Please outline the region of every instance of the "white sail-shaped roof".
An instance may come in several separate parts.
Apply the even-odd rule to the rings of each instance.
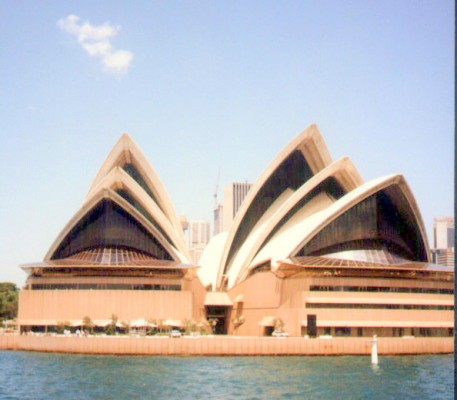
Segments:
[[[295,213],[300,211],[302,219],[327,207],[337,200],[331,193],[327,193],[323,190],[319,194],[312,193],[323,183],[333,179],[340,188],[345,193],[349,192],[363,183],[362,179],[355,167],[348,157],[344,157],[322,170],[306,182],[297,190],[290,193],[279,201],[277,207],[270,207],[269,213],[265,213],[263,220],[259,221],[252,233],[244,243],[237,255],[230,270],[227,275],[230,283],[235,283],[245,278],[255,256],[268,241],[268,239],[282,223],[290,218]]]
[[[111,150],[106,159],[100,168],[89,190],[89,195],[105,176],[116,166],[123,168],[128,173],[137,181],[154,201],[177,231],[183,231],[177,213],[176,213],[165,188],[158,176],[146,158],[141,150],[127,133],[124,133]]]
[[[220,286],[229,272],[235,257],[246,240],[248,240],[256,225],[265,223],[271,213],[271,207],[280,207],[277,202],[285,201],[288,196],[310,178],[331,163],[331,158],[316,125],[313,124],[302,132],[288,144],[270,164],[253,186],[248,193],[236,215],[228,234],[227,241],[221,256],[218,275],[218,279]]]
[[[429,261],[428,246],[424,225],[414,198],[403,176],[398,174],[364,183],[360,175],[348,157],[344,157],[332,163],[324,142],[316,126],[312,125],[291,141],[270,164],[250,190],[241,207],[228,234],[222,250],[220,245],[212,247],[213,263],[219,263],[217,278],[210,274],[207,266],[205,276],[212,276],[211,283],[220,289],[232,287],[247,278],[254,269],[268,265],[275,266],[276,262],[300,255],[327,255],[348,249],[355,251],[367,248],[390,252],[415,261]],[[349,218],[359,219],[360,226],[356,226]],[[362,221],[366,212],[369,219]],[[205,264],[210,265],[209,259],[205,258]],[[341,218],[344,214],[346,219],[343,223]],[[361,211],[356,207],[367,208]],[[352,215],[345,215],[352,210]]]
[[[423,243],[424,250],[428,248],[428,244],[423,223],[418,211],[417,206],[407,185],[402,175],[396,174],[371,181],[366,183],[355,189],[327,207],[309,216],[304,216],[298,213],[285,224],[256,256],[252,263],[252,267],[260,264],[266,261],[270,261],[274,267],[278,261],[287,259],[294,256],[318,233],[344,213],[374,194],[393,185],[400,189],[407,199],[413,215],[410,216],[412,222],[416,223],[419,230],[419,235],[418,239]],[[428,261],[428,254],[426,251],[426,259],[422,261]]]
[[[177,230],[151,196],[123,169],[117,166],[112,169],[89,193],[86,200],[91,198],[97,192],[104,189],[111,189],[117,192],[120,196],[128,199],[141,213],[167,237],[171,244],[176,248],[189,259],[188,251],[181,229]]]
[[[179,220],[161,182],[139,149],[127,134],[123,134],[111,151],[98,173],[82,206],[59,234],[45,257],[46,260],[67,256],[90,247],[116,246],[133,248],[150,256],[188,263],[190,258]]]
[[[200,267],[197,273],[200,280],[205,287],[210,286],[213,290],[217,288],[217,284],[218,268],[220,257],[227,239],[228,232],[222,232],[212,238],[206,246],[198,262]]]
[[[229,231],[214,238],[206,248],[200,260],[201,269],[198,273],[205,286],[221,290],[232,287],[260,269],[275,268],[279,262],[302,256],[336,257],[385,252],[400,260],[429,261],[428,246],[424,225],[413,195],[403,176],[399,174],[377,179],[364,183],[359,173],[347,156],[333,162],[316,125],[311,125],[291,141],[268,166],[246,196]],[[115,145],[97,174],[81,207],[60,233],[47,253],[45,261],[82,255],[86,250],[119,248],[132,251],[140,257],[188,263],[190,259],[181,224],[162,183],[142,153],[128,135],[124,134]]]

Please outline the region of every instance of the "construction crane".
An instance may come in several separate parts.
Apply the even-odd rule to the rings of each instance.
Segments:
[[[218,207],[218,200],[217,202],[218,194],[218,190],[220,175],[220,167],[219,167],[217,175],[216,183],[215,188],[214,195],[213,193],[214,201],[214,209],[217,209]]]

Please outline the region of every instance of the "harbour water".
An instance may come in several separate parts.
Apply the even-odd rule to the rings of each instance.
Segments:
[[[306,357],[170,357],[146,356],[106,356],[44,353],[13,351],[0,351],[0,399],[70,399],[74,400],[93,399],[279,399],[407,399],[454,399],[454,370],[453,355],[399,356],[384,356],[379,358],[379,366],[371,365],[370,356]]]

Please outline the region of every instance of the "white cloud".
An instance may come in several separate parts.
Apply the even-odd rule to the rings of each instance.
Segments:
[[[105,56],[111,52],[112,52],[112,47],[110,43],[108,41],[104,40],[104,41],[89,43],[82,43],[83,48],[89,55],[94,56]]]
[[[80,19],[75,15],[70,15],[58,21],[57,25],[65,32],[76,37],[80,45],[90,56],[98,58],[103,66],[105,71],[121,77],[128,71],[133,59],[133,53],[125,50],[114,50],[109,39],[116,37],[121,28],[113,26],[108,23],[98,26],[91,25],[89,22],[79,23]]]
[[[123,75],[127,72],[128,68],[131,63],[133,59],[133,54],[130,52],[122,50],[107,53],[102,59],[102,62],[106,70],[115,72],[118,75]]]

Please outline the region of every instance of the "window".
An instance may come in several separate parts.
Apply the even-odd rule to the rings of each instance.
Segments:
[[[335,327],[335,336],[346,337],[351,335],[351,328],[347,327]]]

